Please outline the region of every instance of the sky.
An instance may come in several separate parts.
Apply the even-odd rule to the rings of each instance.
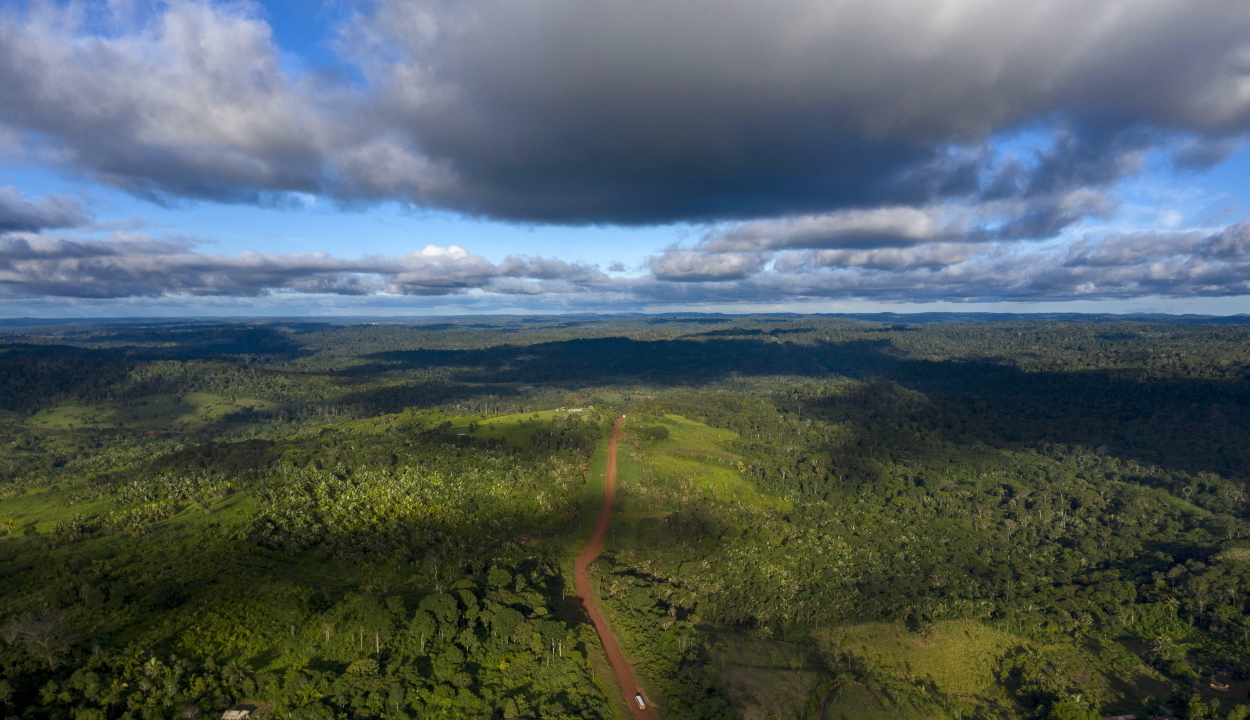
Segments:
[[[1250,313],[1250,4],[1240,0],[725,0],[272,0],[262,2],[12,1],[0,4],[0,316],[73,317],[373,315],[600,312],[1091,312]]]

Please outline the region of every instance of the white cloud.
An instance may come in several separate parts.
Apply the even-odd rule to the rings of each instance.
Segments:
[[[0,285],[7,300],[63,297],[89,302],[111,299],[123,307],[125,298],[253,298],[255,302],[286,294],[343,298],[354,307],[365,301],[384,308],[395,297],[463,297],[460,302],[483,308],[507,302],[501,298],[526,298],[567,309],[745,303],[792,303],[822,299],[891,302],[1038,302],[1105,299],[1222,297],[1250,294],[1250,222],[1211,232],[1141,233],[1086,240],[1071,246],[1036,243],[929,243],[901,248],[782,251],[769,266],[767,253],[713,253],[672,248],[651,261],[652,273],[638,277],[608,277],[595,267],[548,258],[509,257],[496,264],[456,246],[433,247],[397,256],[373,256],[352,260],[321,254],[272,254],[210,255],[199,252],[194,240],[152,238],[142,234],[116,233],[110,240],[72,240],[27,233],[0,235]]]
[[[935,243],[905,248],[880,248],[864,250],[825,250],[801,252],[790,251],[779,255],[774,263],[774,269],[785,272],[822,267],[860,267],[878,270],[899,270],[918,267],[934,268],[958,264],[985,252],[985,246],[950,243]]]
[[[700,282],[743,278],[759,271],[767,261],[767,256],[760,253],[713,253],[670,248],[660,255],[650,260],[650,267],[655,276],[663,280]]]
[[[422,250],[393,257],[374,256],[352,261],[323,254],[266,254],[250,252],[235,256],[207,255],[196,251],[193,240],[157,240],[144,235],[117,233],[107,241],[62,239],[32,234],[0,235],[0,284],[12,295],[39,295],[98,298],[185,294],[205,296],[256,296],[287,291],[318,294],[369,295],[384,292],[401,295],[445,295],[480,289],[516,292],[510,281],[524,282],[527,277],[555,285],[537,285],[564,293],[598,278],[594,268],[555,261],[534,261],[509,257],[498,266],[457,246],[428,246]]]

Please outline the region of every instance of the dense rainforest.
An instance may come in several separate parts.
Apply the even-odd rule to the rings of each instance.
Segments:
[[[929,315],[460,317],[431,320],[0,322],[0,717],[36,720],[198,720],[244,705],[258,718],[628,718],[630,710],[573,586],[572,565],[602,500],[608,430],[623,415],[614,520],[592,574],[597,601],[662,719],[1081,719],[1120,716],[1245,720],[1250,710],[1250,318]]]

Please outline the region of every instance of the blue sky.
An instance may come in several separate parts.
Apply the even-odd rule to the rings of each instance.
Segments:
[[[316,5],[272,0],[262,3],[25,3],[0,13],[0,87],[7,87],[0,123],[0,313],[6,316],[420,314],[475,312],[764,311],[1250,312],[1250,152],[1241,144],[1250,126],[1250,81],[1235,60],[1250,50],[1250,14],[1231,4],[1220,18],[1171,17],[1163,2],[1134,23],[1103,22],[1079,47],[1065,47],[1075,28],[1091,32],[1100,2],[1086,4],[1087,18],[1057,0],[1023,26],[1005,3],[951,2],[961,13],[900,26],[866,15],[835,23],[837,3],[788,0],[808,39],[747,3],[731,2],[713,23],[702,0],[640,5],[627,13],[557,2],[531,6],[410,0]],[[1197,88],[1182,52],[1174,78],[1151,68],[1182,42],[1194,68],[1228,67]],[[982,39],[987,22],[1019,40],[1011,48]],[[924,63],[909,61],[914,47],[928,48]],[[718,38],[745,37],[732,53]]]

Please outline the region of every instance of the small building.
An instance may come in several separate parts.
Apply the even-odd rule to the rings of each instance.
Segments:
[[[220,720],[249,720],[256,707],[252,705],[236,705],[236,706],[224,712]]]

